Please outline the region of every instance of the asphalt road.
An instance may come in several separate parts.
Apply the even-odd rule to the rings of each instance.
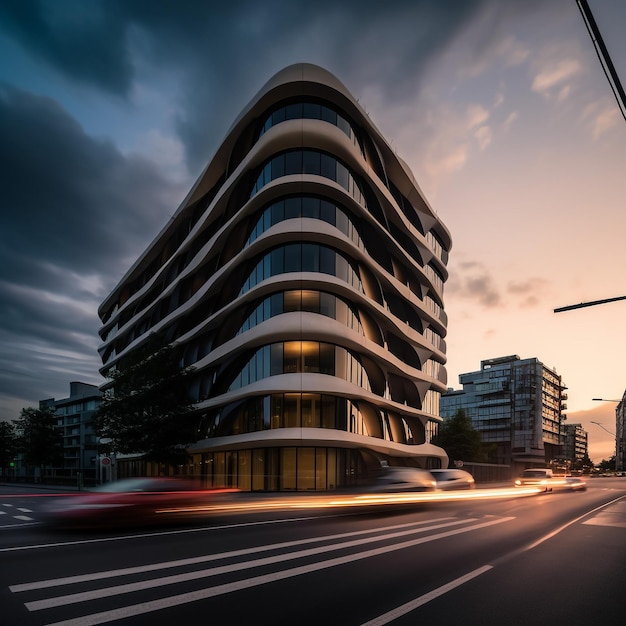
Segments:
[[[62,532],[49,529],[39,522],[45,492],[17,495],[14,489],[0,488],[0,622],[4,626],[123,624],[131,626],[226,622],[230,624],[364,625],[442,623],[450,626],[538,624],[565,625],[623,622],[623,573],[626,569],[626,478],[591,479],[586,492],[557,492],[521,497],[509,494],[497,497],[429,501],[402,506],[291,508],[292,497],[268,510],[216,514],[168,527]],[[472,496],[488,494],[478,489]]]

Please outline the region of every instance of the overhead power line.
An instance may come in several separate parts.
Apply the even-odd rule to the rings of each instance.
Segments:
[[[577,0],[577,4],[580,10],[593,43],[598,57],[618,104],[621,113],[626,121],[626,95],[622,86],[620,80],[591,11],[587,0]]]

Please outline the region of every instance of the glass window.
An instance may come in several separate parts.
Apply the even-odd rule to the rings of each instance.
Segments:
[[[337,220],[336,219],[336,215],[342,215],[347,223],[347,217],[342,211],[338,210],[334,204],[323,199],[320,204],[320,211],[319,218],[324,221],[330,224],[335,225]],[[343,232],[348,232],[344,230]]]
[[[326,274],[333,275],[337,275],[335,271],[335,260],[338,255],[332,250],[323,246],[320,250],[319,271]],[[337,276],[345,280],[346,280],[346,276]]]
[[[276,248],[270,253],[271,265],[271,270],[273,275],[281,274],[285,271],[284,264],[284,248]]]
[[[297,472],[297,484],[298,490],[306,491],[307,490],[315,490],[315,448],[308,447],[306,448],[299,448],[297,458],[298,463]]]
[[[271,164],[272,165],[271,172],[271,180],[284,176],[287,172],[285,170],[285,155],[278,155],[272,159]],[[266,185],[270,180],[265,180]]]
[[[314,218],[319,219],[320,215],[320,202],[319,198],[309,197],[311,196],[307,196],[302,199],[302,217]]]
[[[278,375],[283,373],[283,346],[282,342],[277,344],[271,344],[271,375]]]
[[[313,244],[302,244],[302,271],[307,271],[314,272],[319,271],[319,259],[320,247]]]
[[[282,199],[271,206],[271,223],[275,224],[285,219],[285,203]]]
[[[337,180],[336,171],[337,173],[338,165],[336,159],[326,154],[320,154],[320,163],[318,171],[322,176],[332,180]]]
[[[284,427],[291,428],[300,427],[299,412],[299,394],[292,393],[284,395],[283,414],[282,422]]]
[[[298,244],[290,244],[284,247],[285,255],[285,259],[284,272],[295,272],[300,271],[301,267],[301,246]]]
[[[282,490],[296,490],[297,486],[296,480],[297,474],[296,452],[296,448],[291,447],[289,448],[282,448],[279,450],[280,454],[280,460],[281,470],[280,474]]]
[[[301,215],[301,205],[302,201],[300,197],[292,197],[285,200],[285,219],[299,218]]]
[[[303,152],[303,166],[302,173],[309,174],[314,174],[319,175],[321,171],[320,166],[320,160],[322,155],[318,152],[308,150]]]
[[[319,346],[319,372],[328,375],[335,375],[335,348],[332,344],[322,343]]]
[[[287,175],[294,174],[298,174],[302,173],[302,157],[303,153],[300,151],[291,151],[286,154],[286,161],[285,172]]]
[[[299,368],[301,352],[300,342],[284,342],[283,373],[295,373],[301,370]]]
[[[272,114],[271,119],[274,124],[279,123],[285,121],[286,117],[286,107],[285,109],[284,107],[277,110]]]
[[[291,104],[286,107],[286,119],[289,120],[296,119],[300,119],[303,117],[302,112],[302,103],[294,103],[296,104]]]
[[[327,107],[322,107],[318,104],[308,102],[303,104],[303,117],[306,119],[321,119],[321,113],[322,115],[321,109]]]
[[[321,119],[327,122],[337,125],[338,117],[341,121],[342,118],[338,116],[336,112],[329,108],[330,107],[323,106],[321,112]],[[347,135],[350,136],[349,132],[345,134],[349,134]]]

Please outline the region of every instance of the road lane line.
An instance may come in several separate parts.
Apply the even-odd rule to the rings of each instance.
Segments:
[[[358,553],[264,575],[185,593],[93,614],[49,624],[46,626],[93,626],[184,604],[242,590],[325,569],[411,547],[444,538],[491,526],[515,519],[514,517],[504,517],[484,522],[460,529],[456,529],[429,536],[411,540]]]
[[[411,534],[422,533],[464,523],[463,521],[457,520],[451,522],[443,523],[422,528],[416,528],[360,539],[302,550],[213,568],[156,578],[78,593],[31,602],[25,604],[29,611],[33,611],[80,602],[90,601],[99,598],[129,593],[204,578],[225,574],[307,557],[329,552],[397,538]],[[155,569],[147,565],[142,571],[150,573]],[[465,521],[476,521],[474,518]],[[246,553],[249,551],[237,551]],[[15,590],[10,586],[11,591]]]
[[[14,515],[13,518],[16,519],[26,521],[32,521],[33,519],[34,518],[24,515]]]
[[[87,544],[139,539],[182,534],[205,532],[228,529],[267,525],[283,523],[287,523],[344,517],[346,514],[334,514],[332,515],[299,517],[283,519],[227,524],[219,526],[201,527],[146,533],[118,536],[103,537],[95,539],[77,540],[44,544],[33,544],[21,546],[15,546],[0,548],[0,553],[7,552],[63,547]]]
[[[310,538],[260,546],[221,553],[168,561],[140,566],[111,570],[47,580],[13,585],[8,588],[14,593],[79,583],[103,579],[173,568],[242,556],[314,543],[364,535],[385,532],[428,524],[438,524],[455,518],[449,516],[439,518],[393,525],[385,527]]]
[[[522,551],[526,551],[531,550],[546,541],[557,535],[570,526],[589,516],[602,510],[611,505],[623,500],[626,496],[621,496],[613,500],[603,504],[593,509],[566,523],[547,534],[531,544],[522,549]]]
[[[383,626],[437,598],[492,569],[492,565],[486,565],[452,581],[417,598],[373,619],[360,626]]]

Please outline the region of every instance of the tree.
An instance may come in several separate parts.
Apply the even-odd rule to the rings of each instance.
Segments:
[[[161,463],[182,464],[190,458],[185,448],[197,439],[197,421],[187,391],[187,382],[194,368],[180,368],[176,346],[165,343],[160,335],[153,334],[144,345],[131,352],[109,376],[111,388],[105,392],[102,403],[93,417],[93,428],[100,437],[110,439],[109,447],[116,452],[143,454],[145,459]]]
[[[17,450],[22,453],[25,465],[42,468],[62,462],[63,454],[63,439],[61,431],[57,425],[57,418],[55,406],[43,406],[38,409],[31,407],[22,409],[19,420],[14,421],[17,437]]]
[[[441,447],[446,451],[451,460],[461,460],[469,462],[487,462],[491,447],[482,443],[480,433],[473,428],[472,421],[466,414],[464,409],[459,409],[452,418],[447,418],[440,424],[438,436],[434,437],[432,443]]]
[[[599,463],[595,466],[602,472],[607,472],[614,471],[616,467],[616,458],[614,454],[610,459],[604,459]]]
[[[578,459],[572,463],[572,470],[574,470],[587,474],[594,468],[594,463],[589,457],[586,451],[582,458]]]
[[[6,421],[0,421],[0,467],[3,471],[4,475],[17,454],[17,437],[13,423]]]

